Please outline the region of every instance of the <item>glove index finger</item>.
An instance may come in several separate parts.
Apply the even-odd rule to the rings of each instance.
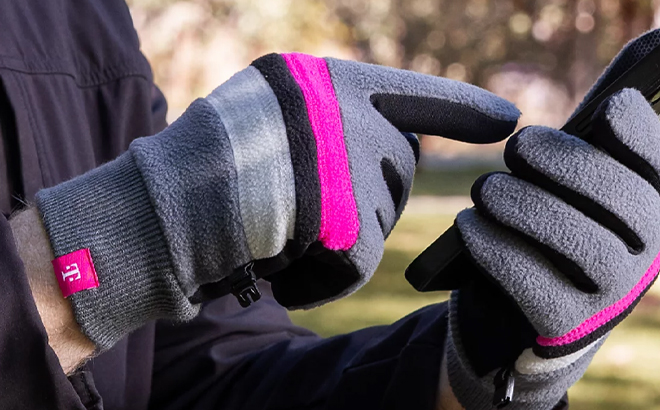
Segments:
[[[397,128],[402,131],[440,136],[458,141],[481,144],[497,142],[506,138],[514,131],[517,123],[517,118],[512,115],[508,118],[495,118],[483,110],[466,103],[439,98],[408,95],[384,94],[372,94],[371,101],[378,112]],[[484,100],[486,106],[494,101],[488,102]]]
[[[660,152],[658,148],[660,141],[660,122],[653,109],[639,91],[634,89],[623,89],[603,102],[593,115],[593,143],[601,147],[611,156],[642,177],[660,193]]]
[[[388,67],[339,60],[328,58],[327,62],[335,83],[346,81],[366,92],[371,103],[381,115],[401,131],[434,135],[471,143],[490,143],[502,140],[510,135],[514,131],[520,112],[513,104],[487,91],[472,85],[444,78]]]

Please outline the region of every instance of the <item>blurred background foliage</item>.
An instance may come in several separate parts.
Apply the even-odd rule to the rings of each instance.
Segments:
[[[627,41],[660,24],[660,0],[341,0],[128,0],[143,49],[153,67],[155,78],[167,97],[170,105],[170,121],[176,118],[194,98],[205,95],[257,57],[270,52],[299,51],[321,56],[332,56],[394,66],[470,82],[513,101],[522,112],[521,127],[532,123],[560,127],[604,68]],[[409,262],[451,224],[457,211],[471,205],[468,195],[471,182],[481,173],[502,168],[501,156],[502,144],[477,147],[438,138],[423,138],[422,159],[410,203],[387,244],[384,259],[373,280],[359,292],[334,304],[306,312],[293,312],[294,321],[327,336],[373,325],[388,324],[424,305],[446,300],[447,294],[416,294],[402,276]],[[660,290],[657,285],[644,299],[630,318],[615,330],[595,359],[585,377],[571,390],[572,409],[660,409]]]
[[[156,80],[169,99],[171,119],[176,118],[194,97],[203,96],[260,55],[270,52],[296,51],[347,58],[405,68],[473,83],[486,88],[516,103],[523,113],[521,124],[561,125],[608,62],[628,40],[657,25],[660,18],[658,0],[544,0],[221,0],[128,0],[142,41],[142,47],[152,63]],[[495,161],[502,146],[496,145],[477,154],[468,147],[438,139],[424,139],[425,152],[444,159],[488,156]]]

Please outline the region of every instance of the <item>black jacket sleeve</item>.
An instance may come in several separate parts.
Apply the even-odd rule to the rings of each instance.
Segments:
[[[205,304],[200,316],[188,324],[176,326],[166,323],[157,324],[151,404],[153,409],[201,409],[216,408],[239,409],[397,409],[401,408],[434,409],[446,329],[446,304],[428,306],[389,326],[374,327],[327,339],[323,339],[291,323],[284,309],[275,302],[266,283],[260,283],[264,298],[245,310],[231,296]]]
[[[230,296],[206,304],[198,318],[182,326],[159,322],[157,326],[150,408],[167,410],[222,408],[239,410],[256,409],[338,410],[365,409],[435,409],[439,382],[439,374],[447,329],[447,303],[426,306],[389,326],[378,326],[326,339],[321,338],[291,323],[284,309],[274,301],[268,283],[259,283],[265,297],[245,310]],[[554,410],[568,410],[568,403],[565,397]]]
[[[4,216],[0,216],[0,409],[22,409],[27,410],[58,409],[85,409],[80,398],[61,369],[58,359],[48,344],[46,332],[43,326],[29,287],[22,263],[17,251],[9,224]]]

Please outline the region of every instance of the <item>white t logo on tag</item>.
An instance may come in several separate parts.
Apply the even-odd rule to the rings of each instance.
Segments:
[[[84,248],[56,258],[52,262],[56,279],[62,292],[63,297],[68,297],[74,293],[99,287],[99,282],[89,248]],[[61,273],[58,276],[57,272]]]
[[[67,280],[70,282],[81,279],[81,276],[79,268],[77,263],[72,263],[71,265],[67,265],[64,272],[60,272],[62,273],[62,279],[66,281]]]

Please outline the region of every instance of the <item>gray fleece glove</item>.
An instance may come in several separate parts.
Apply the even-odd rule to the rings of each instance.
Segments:
[[[552,409],[570,386],[580,378],[609,331],[627,316],[656,279],[660,266],[660,123],[656,114],[638,90],[625,89],[604,102],[594,115],[592,145],[568,134],[544,127],[527,127],[507,141],[505,161],[512,174],[496,173],[483,176],[473,185],[472,195],[476,208],[463,211],[457,217],[456,224],[473,262],[497,289],[509,298],[531,327],[536,337],[522,341],[528,344],[509,369],[493,370],[486,374],[468,352],[474,348],[474,338],[468,341],[460,321],[472,304],[462,296],[463,289],[453,292],[451,302],[451,336],[448,341],[450,381],[459,399],[468,410],[492,408],[493,380],[503,389],[515,379],[512,409]],[[508,319],[513,323],[519,321],[513,314]],[[503,333],[514,329],[502,326]]]
[[[660,233],[659,211],[660,127],[656,114],[636,90],[623,90],[604,102],[594,114],[590,144],[559,131],[538,127],[525,128],[508,142],[504,158],[512,174],[486,174],[474,184],[472,194],[477,209],[466,210],[457,217],[456,224],[472,260],[447,287],[454,289],[450,302],[450,336],[447,340],[448,367],[450,382],[457,397],[467,410],[495,408],[495,403],[514,409],[552,409],[568,388],[580,378],[610,330],[628,315],[655,279],[659,269]],[[660,30],[645,34],[627,45],[604,72],[580,106],[584,106],[633,65],[660,44]]]
[[[196,314],[199,302],[232,292],[245,307],[260,297],[255,279],[269,275],[276,298],[287,307],[311,307],[351,293],[368,281],[382,257],[384,241],[402,212],[410,190],[416,162],[417,139],[406,132],[423,132],[475,143],[495,142],[511,134],[519,114],[511,104],[474,86],[401,70],[298,54],[270,55],[260,58],[203,99],[197,100],[176,122],[159,134],[132,142],[129,151],[116,160],[75,179],[40,192],[36,197],[56,258],[53,265],[65,297],[70,297],[80,327],[102,349],[108,348],[128,332],[155,318],[190,319]]]

